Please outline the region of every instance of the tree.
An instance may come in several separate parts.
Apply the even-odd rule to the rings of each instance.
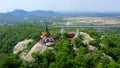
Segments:
[[[10,55],[4,57],[0,62],[0,68],[19,68],[19,67],[21,64],[21,60],[18,59],[16,55],[14,55],[10,54]]]
[[[109,68],[119,68],[120,66],[118,66],[118,65],[115,61],[111,61],[107,66]]]
[[[88,61],[84,60],[89,58],[85,58],[86,52],[87,52],[85,47],[81,46],[80,45],[79,50],[77,55],[74,59],[74,68],[79,68],[77,67],[86,68],[87,66],[87,62]]]
[[[55,60],[55,54],[51,51],[53,50],[48,50],[50,49],[46,50],[42,53],[42,54],[44,58],[45,61],[45,58],[48,62],[48,63],[56,61]]]
[[[102,62],[99,62],[96,66],[96,68],[106,68],[104,67]]]
[[[78,49],[80,46],[83,46],[82,40],[83,42],[83,38],[80,34],[77,38],[73,39],[73,42]]]

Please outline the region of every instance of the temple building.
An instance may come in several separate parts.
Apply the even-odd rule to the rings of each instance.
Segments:
[[[45,30],[43,31],[41,36],[39,37],[41,38],[39,42],[41,44],[48,46],[53,46],[58,40],[58,38],[56,38],[54,39],[52,35],[52,33],[53,32],[49,31],[47,24],[45,26]],[[71,39],[78,37],[80,33],[79,34],[79,30],[75,31],[77,32],[69,32],[68,34],[68,38]],[[60,31],[61,35],[62,38],[65,32],[65,29],[63,27]]]
[[[40,43],[45,45],[50,46],[54,45],[55,41],[53,37],[52,36],[52,32],[50,32],[47,26],[47,23],[44,31],[44,33],[43,31],[41,36],[39,36],[43,39],[40,40]]]

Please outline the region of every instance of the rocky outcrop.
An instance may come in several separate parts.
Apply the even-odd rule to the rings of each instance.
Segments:
[[[97,50],[97,48],[91,45],[88,45],[88,52],[92,54],[93,52],[94,54],[95,50]]]
[[[31,39],[27,40],[24,40],[20,42],[16,43],[18,44],[14,46],[16,47],[13,48],[13,53],[17,53],[26,49],[28,44],[31,42],[33,42],[33,40]]]
[[[105,57],[109,57],[108,58],[111,62],[113,59],[111,56],[107,55],[104,53],[102,53],[103,56],[99,59],[103,62],[105,59]]]
[[[83,32],[79,32],[81,33],[79,34],[83,36],[83,39],[91,41],[95,40],[92,38],[92,36],[91,38],[89,34]]]
[[[54,43],[47,43],[46,45],[39,42],[38,42],[30,49],[28,53],[25,52],[25,50],[26,50],[29,43],[34,41],[31,39],[27,40],[24,40],[20,42],[17,43],[13,49],[13,53],[15,54],[21,52],[20,55],[19,55],[21,60],[30,62],[35,60],[32,58],[32,54],[35,52],[37,52],[42,53],[44,50],[49,49],[54,50],[52,49],[54,48],[49,45],[54,45]]]
[[[28,40],[26,40],[19,42],[18,43],[14,48],[13,51],[13,53],[17,53],[21,51],[20,55],[20,59],[24,61],[30,62],[35,60],[32,56],[33,53],[36,52],[42,53],[43,52],[47,49],[50,49],[54,51],[55,52],[52,46],[50,46],[55,44],[53,43],[49,43],[43,44],[39,42],[38,42],[30,49],[28,53],[27,53],[24,51],[27,47],[28,44],[34,40],[30,39]],[[83,39],[82,43],[88,47],[88,53],[93,54],[97,49],[95,46],[89,45],[90,42],[94,40],[91,36],[90,38],[90,35],[86,33],[82,32],[79,32],[77,29],[76,36],[74,38],[79,36],[79,33],[83,38]],[[103,52],[103,56],[101,58],[101,60],[105,60],[103,59],[102,58],[104,58],[106,55],[111,61],[112,59],[113,58],[109,56],[104,53]],[[77,49],[74,45],[73,50],[76,54],[78,51],[78,47]]]
[[[28,61],[29,62],[34,61],[34,57],[33,59],[32,55],[35,51],[36,52],[42,53],[43,52],[47,49],[53,50],[53,47],[48,47],[47,45],[41,44],[39,42],[35,44],[27,54],[24,52],[23,51],[20,55],[20,59],[22,59],[24,61]]]
[[[39,43],[36,43],[31,49],[28,53],[28,54],[25,55],[25,53],[21,53],[20,56],[21,59],[25,61],[34,61],[33,57],[32,59],[32,54],[35,52],[40,52],[41,53],[48,48],[46,47],[48,46],[43,45]]]
[[[89,45],[90,42],[94,40],[91,36],[90,38],[90,35],[86,33],[82,32],[80,32],[80,35],[82,35],[84,40],[82,41],[84,45]]]
[[[97,51],[97,48],[95,46],[89,45],[91,41],[96,40],[89,36],[91,35],[88,34],[83,32],[79,32],[81,33],[79,34],[83,36],[83,40],[82,43],[88,47],[88,52],[91,54],[95,52],[96,49]]]

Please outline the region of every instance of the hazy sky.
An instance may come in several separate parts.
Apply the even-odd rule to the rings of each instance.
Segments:
[[[87,11],[102,12],[110,11],[113,12],[111,11],[119,12],[120,10],[120,0],[0,0],[0,12],[4,12],[11,11],[15,9],[22,9],[30,11],[35,10],[48,10],[63,11]]]

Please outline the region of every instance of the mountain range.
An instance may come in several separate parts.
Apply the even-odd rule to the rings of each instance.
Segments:
[[[105,16],[114,17],[119,17],[120,15],[119,13],[103,13],[89,12],[60,12],[48,11],[42,10],[28,11],[17,9],[16,10],[9,12],[4,13],[0,13],[0,24],[9,24],[24,23],[32,23],[37,22],[38,23],[42,23],[42,21],[54,20],[58,20],[64,17],[68,17],[75,16],[73,17],[78,16],[88,16],[101,17],[105,17],[103,16],[107,17]]]

